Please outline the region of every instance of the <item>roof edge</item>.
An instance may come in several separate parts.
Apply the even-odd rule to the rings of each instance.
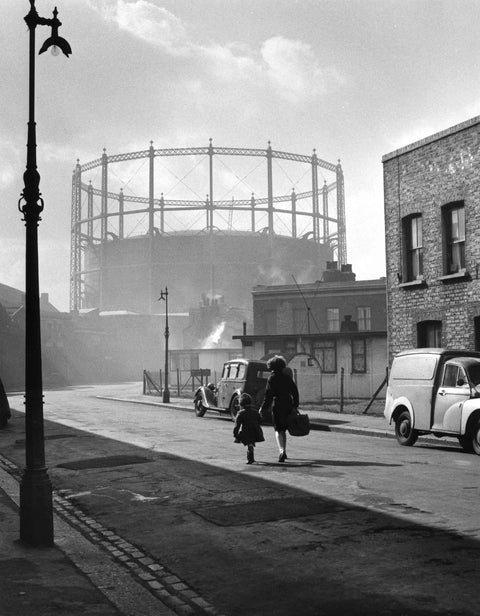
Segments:
[[[402,155],[451,135],[471,127],[477,124],[480,124],[480,116],[476,116],[470,119],[439,132],[402,147],[390,153],[386,154],[382,157],[382,163]]]

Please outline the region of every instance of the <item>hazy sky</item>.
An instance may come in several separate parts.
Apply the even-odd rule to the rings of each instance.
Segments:
[[[264,148],[270,139],[275,149],[309,155],[315,147],[319,157],[334,163],[341,158],[345,179],[348,259],[360,280],[385,275],[382,167],[382,154],[480,114],[479,72],[480,68],[480,1],[470,0],[36,0],[38,14],[49,18],[56,2],[62,24],[59,33],[71,43],[72,57],[37,55],[37,88],[36,107],[38,162],[45,207],[39,229],[40,285],[57,307],[68,311],[69,281],[71,177],[77,157],[84,163],[100,156],[104,146],[110,154],[147,149],[152,139],[156,148],[207,146],[210,136],[217,146]],[[24,226],[17,208],[25,166],[28,83],[28,31],[23,19],[29,8],[28,0],[0,0],[2,52],[0,56],[0,282],[24,289]],[[50,34],[50,28],[37,27],[37,50]]]

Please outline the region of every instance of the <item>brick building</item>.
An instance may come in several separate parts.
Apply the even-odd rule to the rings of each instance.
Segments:
[[[389,357],[406,348],[419,347],[435,347],[480,349],[480,243],[478,236],[480,229],[480,116],[472,119],[383,156],[386,242],[388,330]]]
[[[242,336],[234,336],[242,341],[243,355],[249,358],[268,358],[277,353],[284,355],[291,367],[298,369],[297,382],[302,379],[302,372],[312,372],[311,382],[316,372],[320,387],[315,393],[311,392],[307,399],[314,401],[320,398],[339,398],[342,390],[346,398],[370,398],[383,381],[387,363],[386,340],[386,279],[356,281],[350,265],[345,265],[339,270],[336,262],[329,262],[321,281],[304,284],[257,286],[253,288],[254,333],[250,335],[245,331]]]
[[[8,390],[24,388],[25,366],[25,296],[24,292],[4,284],[0,284],[0,377]],[[40,312],[41,330],[43,383],[48,385],[65,383],[66,359],[64,353],[65,336],[71,327],[69,315],[58,311],[49,301],[48,293],[41,293],[40,300]]]

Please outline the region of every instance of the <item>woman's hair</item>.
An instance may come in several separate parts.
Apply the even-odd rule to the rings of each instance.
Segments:
[[[281,373],[284,369],[286,366],[286,361],[282,356],[276,355],[274,357],[270,358],[267,362],[267,367],[271,370],[276,373]]]
[[[246,408],[252,405],[252,397],[247,393],[242,393],[239,400],[239,403],[241,407]]]

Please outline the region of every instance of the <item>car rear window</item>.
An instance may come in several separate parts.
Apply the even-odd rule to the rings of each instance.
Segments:
[[[245,364],[240,364],[239,363],[238,368],[236,375],[236,378],[239,379],[243,379],[245,378],[246,366]]]
[[[226,369],[224,376],[224,378],[229,379],[230,379],[234,378],[236,373],[238,364],[227,364]]]
[[[395,358],[393,362],[390,378],[394,380],[432,380],[434,376],[436,365],[439,357],[435,355],[418,355],[408,355]]]
[[[267,380],[271,373],[271,371],[267,370],[258,370],[256,376],[257,379],[262,380]]]

